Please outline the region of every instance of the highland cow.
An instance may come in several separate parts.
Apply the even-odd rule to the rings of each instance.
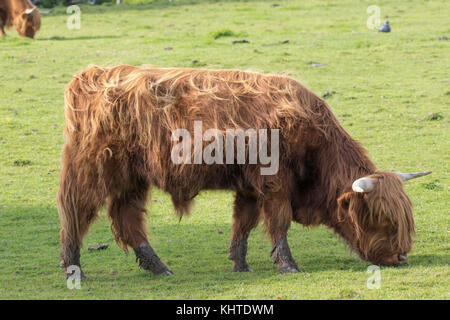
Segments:
[[[325,101],[289,77],[231,70],[207,70],[151,67],[145,68],[122,65],[108,68],[93,66],[75,76],[65,90],[65,144],[62,155],[62,167],[58,197],[58,210],[61,223],[62,262],[64,267],[80,266],[80,249],[83,237],[105,203],[116,242],[126,251],[132,247],[141,267],[156,274],[173,274],[158,257],[148,241],[144,216],[150,188],[157,187],[170,194],[175,210],[180,217],[187,213],[195,196],[203,189],[227,189],[235,192],[232,234],[229,252],[234,271],[252,271],[246,260],[248,235],[261,219],[272,242],[272,259],[281,272],[298,272],[298,266],[291,254],[286,235],[292,221],[308,226],[323,224],[334,230],[361,258],[376,264],[395,266],[407,263],[407,254],[411,249],[414,224],[411,202],[404,190],[402,181],[429,173],[406,174],[378,171],[359,143],[350,137],[338,121]],[[179,129],[194,133],[194,122],[201,120],[203,130],[214,129],[224,133],[229,129],[279,129],[279,170],[273,175],[262,175],[259,170],[267,164],[255,163],[175,163],[170,159],[173,148],[184,141],[174,141],[172,133]],[[252,156],[246,138],[245,157]]]
[[[0,0],[0,36],[5,36],[4,27],[10,28],[14,25],[20,36],[34,38],[36,32],[40,29],[41,21],[39,10],[27,0]]]

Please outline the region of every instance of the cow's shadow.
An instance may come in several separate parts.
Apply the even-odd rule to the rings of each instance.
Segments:
[[[111,39],[115,39],[122,38],[122,36],[116,35],[99,35],[97,36],[79,36],[71,37],[59,36],[55,36],[44,38],[38,38],[35,40],[40,41],[65,41],[86,40],[90,40]]]

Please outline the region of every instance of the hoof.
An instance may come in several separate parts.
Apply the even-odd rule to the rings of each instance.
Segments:
[[[297,266],[287,265],[289,264],[283,264],[283,265],[278,267],[279,272],[284,273],[299,273],[299,270]]]
[[[156,272],[152,272],[154,273],[152,274],[159,275],[169,276],[174,274],[171,270],[167,269],[165,270]]]
[[[399,255],[398,257],[399,265],[402,266],[408,265],[408,257],[404,255]]]
[[[162,262],[156,254],[153,249],[147,241],[143,241],[139,246],[134,249],[136,256],[136,261],[138,261],[140,267],[151,272],[156,275],[171,275],[174,273],[168,269],[166,265]]]
[[[234,272],[253,272],[253,269],[252,268],[248,266],[242,267],[234,266],[232,270]]]
[[[91,279],[87,276],[82,272],[81,272],[80,276],[80,280],[85,281],[83,280],[88,280]],[[74,275],[70,273],[68,273],[66,271],[66,279],[67,279],[72,276]]]

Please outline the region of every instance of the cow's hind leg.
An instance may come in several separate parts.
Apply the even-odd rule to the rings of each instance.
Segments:
[[[1,23],[1,20],[0,23],[0,37],[6,36],[4,29],[4,27]]]
[[[77,167],[69,161],[70,156],[63,154],[64,163],[61,175],[60,183],[57,200],[58,200],[58,212],[61,223],[60,239],[61,237],[61,257],[62,261],[61,265],[65,268],[66,273],[66,277],[78,273],[83,279],[85,277],[81,269],[80,258],[80,250],[82,243],[82,239],[87,232],[90,225],[95,219],[100,208],[104,203],[105,195],[104,189],[95,183],[98,179],[94,171],[94,166]]]
[[[6,19],[4,17],[2,10],[0,10],[0,37],[6,36],[6,34],[4,30],[5,21]]]
[[[126,251],[129,246],[134,250],[139,266],[156,274],[162,274],[169,275],[173,274],[159,258],[149,243],[147,237],[144,214],[146,211],[145,207],[149,186],[148,182],[144,179],[137,179],[133,185],[111,197],[108,203],[108,214],[112,221],[111,227],[117,242]]]
[[[257,226],[260,215],[260,205],[256,198],[239,193],[237,193],[235,199],[234,208],[231,244],[229,250],[229,259],[234,261],[233,271],[246,272],[252,271],[246,260],[247,248],[247,241],[250,231]]]
[[[299,272],[297,264],[292,256],[287,240],[287,234],[292,218],[292,208],[288,199],[282,194],[275,194],[264,201],[263,209],[264,211],[264,222],[265,228],[271,237],[273,248],[271,252],[273,263],[276,264],[280,272],[287,273],[295,273]]]
[[[7,17],[7,13],[5,9],[1,9],[0,7],[0,36],[6,36],[6,34],[4,30],[5,24],[6,26]]]

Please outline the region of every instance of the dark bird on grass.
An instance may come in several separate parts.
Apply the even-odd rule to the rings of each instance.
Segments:
[[[379,32],[391,32],[391,28],[390,27],[389,22],[387,19],[386,22],[382,26],[378,28]]]

